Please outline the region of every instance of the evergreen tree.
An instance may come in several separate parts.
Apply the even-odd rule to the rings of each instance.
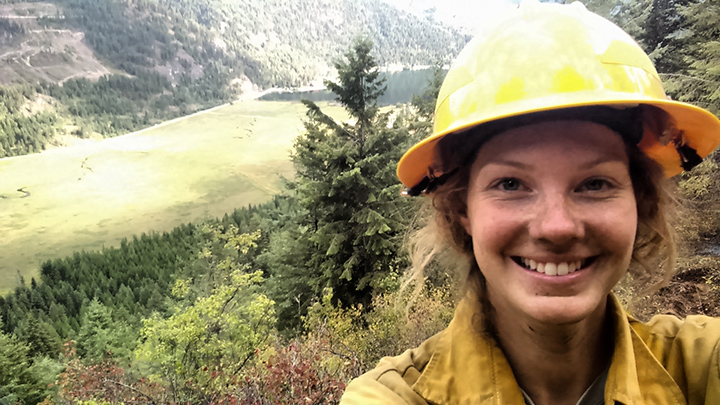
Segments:
[[[325,80],[324,82],[328,90],[336,94],[336,99],[356,121],[353,131],[348,131],[344,133],[361,146],[364,142],[366,132],[376,117],[378,110],[377,101],[386,91],[385,79],[380,77],[376,61],[370,53],[372,48],[372,43],[366,39],[357,39],[353,45],[351,50],[345,54],[346,60],[337,61],[334,65],[338,73],[340,83]],[[305,102],[311,113],[316,113],[314,102]]]
[[[639,38],[653,61],[659,73],[673,73],[685,66],[682,55],[685,42],[680,30],[685,26],[685,17],[678,13],[678,9],[688,4],[688,0],[653,0],[647,9],[647,16],[643,25],[644,31]]]
[[[695,103],[711,111],[716,114],[720,114],[720,5],[717,1],[703,0],[695,0],[684,6],[679,8],[679,12],[686,20],[686,25],[673,35],[686,39],[682,54],[687,67],[669,75],[668,83],[675,97],[680,100]]]
[[[113,321],[111,310],[100,302],[96,297],[88,306],[82,321],[82,325],[78,334],[76,341],[78,354],[85,359],[98,362],[107,357],[123,358],[129,355],[130,351],[133,347],[136,336],[132,332],[129,326],[122,322]]]
[[[442,63],[436,63],[433,67],[432,74],[425,89],[422,93],[414,95],[412,99],[411,104],[416,114],[412,117],[408,117],[409,128],[415,141],[419,141],[432,134],[432,128],[436,101],[441,87],[447,72],[443,68]]]
[[[37,403],[43,400],[47,394],[34,374],[30,357],[30,350],[28,346],[13,336],[0,332],[0,404],[23,403]]]
[[[370,54],[371,44],[365,40],[357,40],[344,61],[337,62],[339,83],[327,83],[329,89],[335,92],[354,123],[337,123],[311,101],[302,101],[308,108],[305,130],[295,141],[295,151],[292,157],[296,170],[296,178],[289,185],[301,210],[291,223],[293,228],[273,236],[276,240],[284,238],[284,243],[272,243],[266,266],[274,271],[272,283],[281,321],[293,324],[314,297],[319,296],[324,288],[331,287],[341,304],[368,303],[373,287],[392,271],[399,271],[405,264],[405,257],[398,252],[402,236],[411,216],[411,202],[400,197],[400,187],[395,174],[395,165],[408,143],[409,138],[407,128],[389,125],[389,113],[378,113],[377,100],[384,91],[383,80],[379,78],[375,61]]]
[[[60,353],[61,343],[56,331],[49,325],[41,319],[38,311],[30,312],[24,328],[21,329],[20,336],[27,344],[33,356],[46,356],[50,358],[57,358]]]

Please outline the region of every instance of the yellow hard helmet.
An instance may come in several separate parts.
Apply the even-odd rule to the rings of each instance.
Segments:
[[[491,126],[499,121],[521,121],[525,117],[539,114],[572,112],[591,106],[604,106],[604,110],[617,111],[620,117],[625,110],[635,110],[641,124],[639,135],[634,140],[647,155],[662,165],[668,177],[689,169],[711,153],[720,143],[720,120],[708,111],[690,104],[670,100],[666,95],[657,72],[648,56],[630,36],[613,23],[589,11],[579,1],[568,5],[525,1],[514,11],[477,34],[462,51],[451,66],[440,90],[436,106],[433,134],[415,145],[401,158],[397,168],[398,177],[414,196],[426,190],[432,180],[447,174],[448,169],[440,166],[436,154],[437,142],[448,135],[460,133],[472,128]]]

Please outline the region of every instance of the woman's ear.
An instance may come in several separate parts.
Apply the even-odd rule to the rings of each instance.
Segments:
[[[472,234],[470,225],[470,221],[467,215],[467,214],[460,216],[460,222],[463,227],[468,235],[472,237]]]

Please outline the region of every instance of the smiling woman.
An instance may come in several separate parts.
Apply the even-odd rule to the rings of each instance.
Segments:
[[[579,121],[553,121],[529,125],[509,130],[490,140],[481,148],[471,169],[467,195],[467,215],[460,218],[464,229],[471,239],[475,260],[485,278],[490,301],[496,313],[494,323],[499,329],[505,320],[556,324],[575,323],[602,315],[598,309],[629,266],[637,227],[636,203],[628,167],[628,159],[622,138],[608,128],[594,123]]]
[[[611,290],[628,271],[641,286],[660,285],[671,277],[676,254],[671,219],[673,199],[668,178],[700,163],[720,142],[720,120],[705,110],[668,99],[650,59],[628,35],[611,23],[587,11],[581,4],[544,4],[527,1],[516,12],[479,34],[463,51],[449,71],[438,98],[433,134],[410,149],[398,164],[398,174],[409,195],[425,195],[435,214],[435,222],[418,231],[412,279],[423,280],[423,268],[447,245],[466,261],[466,292],[449,327],[420,346],[396,357],[382,359],[378,367],[350,383],[341,403],[348,404],[714,404],[720,401],[720,320],[706,317],[677,318],[661,314],[644,324],[627,315]]]

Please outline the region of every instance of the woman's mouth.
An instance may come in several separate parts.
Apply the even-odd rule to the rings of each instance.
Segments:
[[[512,260],[526,269],[553,276],[563,276],[588,267],[596,260],[597,256],[590,257],[585,259],[568,262],[561,262],[557,263],[547,262],[540,262],[522,257],[517,256],[513,256]]]

